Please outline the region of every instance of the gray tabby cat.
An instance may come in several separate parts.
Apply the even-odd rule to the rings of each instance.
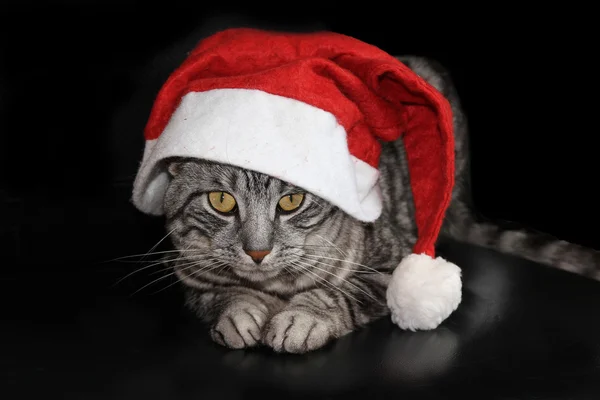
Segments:
[[[385,295],[391,274],[402,258],[409,254],[416,240],[416,229],[405,153],[401,140],[383,145],[380,164],[383,213],[375,223],[361,223],[315,195],[272,177],[231,166],[196,160],[170,159],[169,172],[173,176],[164,200],[168,231],[181,256],[172,265],[178,278],[187,286],[188,305],[211,327],[211,337],[219,344],[237,349],[263,344],[279,352],[304,353],[321,347],[330,341],[388,314]],[[494,249],[600,280],[600,256],[597,252],[544,235],[522,231],[505,231],[492,224],[477,221],[471,210],[469,194],[467,125],[458,97],[447,72],[435,62],[412,56],[399,59],[435,87],[450,100],[454,114],[456,153],[456,184],[441,234],[454,239]]]

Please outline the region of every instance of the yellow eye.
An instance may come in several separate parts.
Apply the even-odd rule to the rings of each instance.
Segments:
[[[236,200],[230,194],[220,191],[222,192],[210,192],[208,196],[211,206],[216,210],[223,213],[228,213],[232,211],[236,205]]]
[[[304,194],[292,194],[282,197],[279,201],[279,206],[282,210],[287,212],[292,211],[298,208],[302,203],[304,198]]]

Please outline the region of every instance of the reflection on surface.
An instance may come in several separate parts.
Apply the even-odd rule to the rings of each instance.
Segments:
[[[435,330],[422,332],[407,332],[400,335],[392,334],[386,345],[385,350],[382,355],[383,365],[383,372],[388,381],[400,381],[408,383],[420,383],[442,377],[453,365],[456,356],[459,352],[459,336],[444,326]]]
[[[470,337],[481,334],[490,329],[500,321],[511,301],[511,271],[501,264],[507,260],[490,257],[486,258],[481,257],[478,264],[463,272],[463,300],[456,314],[460,318],[461,330]]]

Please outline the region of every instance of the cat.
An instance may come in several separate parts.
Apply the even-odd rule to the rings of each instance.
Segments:
[[[277,352],[303,353],[319,349],[333,340],[387,315],[386,288],[392,273],[403,257],[410,254],[417,237],[407,164],[402,139],[383,144],[379,167],[383,207],[382,215],[373,223],[360,222],[312,193],[270,176],[229,165],[194,159],[171,159],[166,161],[171,179],[164,200],[166,226],[173,244],[180,252],[179,257],[167,261],[186,289],[186,304],[209,326],[212,339],[220,345],[235,349],[265,345]],[[468,136],[467,121],[449,72],[437,62],[420,56],[403,56],[397,58],[449,99],[454,115],[456,182],[440,236],[496,250],[600,280],[600,252],[535,232],[523,230],[506,230],[475,215],[470,197]]]

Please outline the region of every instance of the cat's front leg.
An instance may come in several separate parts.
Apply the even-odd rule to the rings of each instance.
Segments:
[[[272,315],[283,306],[281,301],[261,293],[246,290],[239,292],[224,287],[222,290],[214,290],[197,294],[195,303],[193,307],[199,316],[210,325],[210,333],[212,340],[221,345],[234,349],[239,349],[251,347],[258,345],[262,336],[264,326]]]
[[[269,321],[263,332],[263,342],[277,352],[303,353],[321,348],[332,340],[351,332],[357,328],[378,318],[389,313],[385,303],[385,290],[388,278],[368,280],[354,278],[347,281],[338,289],[314,289],[298,294],[292,298],[289,304]]]
[[[259,344],[263,328],[268,319],[269,313],[268,307],[262,302],[255,298],[250,298],[244,299],[238,299],[232,302],[221,313],[219,317],[211,328],[210,333],[213,340],[221,345],[236,349],[251,347]]]

